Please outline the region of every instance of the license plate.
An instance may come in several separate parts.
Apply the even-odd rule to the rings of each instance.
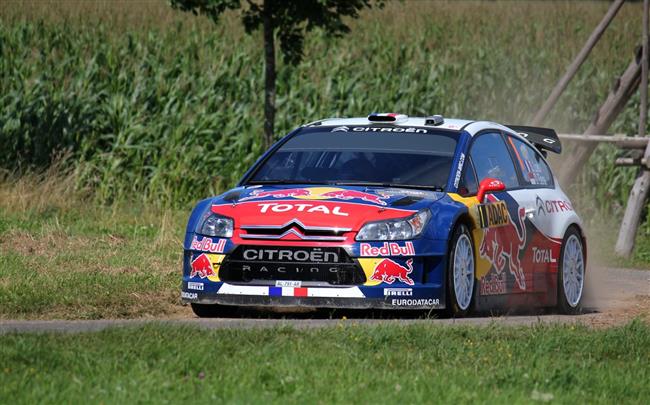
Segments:
[[[275,284],[276,287],[297,287],[297,288],[301,287],[301,281],[281,280],[277,280]]]

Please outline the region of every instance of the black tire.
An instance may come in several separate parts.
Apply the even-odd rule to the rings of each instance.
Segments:
[[[472,235],[468,227],[463,224],[458,224],[454,230],[449,243],[446,288],[446,315],[450,317],[465,317],[473,311],[475,303],[476,283],[475,275],[476,267],[476,257]],[[459,300],[456,293],[455,279],[454,274],[455,261],[458,251],[460,238],[469,242],[470,256],[472,261],[471,268],[471,290],[469,298],[469,302],[467,302],[468,297],[466,295],[464,300]]]
[[[200,304],[192,303],[191,307],[195,315],[201,318],[210,318],[231,317],[235,315],[238,308],[235,306],[228,306],[216,304]]]
[[[567,231],[563,239],[559,259],[558,257],[557,298],[557,307],[559,312],[563,314],[574,315],[582,312],[582,304],[584,293],[584,281],[586,274],[586,260],[584,256],[584,242],[580,233],[575,226],[571,226]],[[571,289],[569,289],[569,294],[565,291],[564,272],[565,266],[575,266],[571,258],[569,263],[565,263],[565,250],[571,248],[569,244],[577,243],[580,248],[579,255],[574,253],[573,256],[581,258],[582,273],[581,276],[579,297],[576,303],[576,294],[571,294]],[[573,271],[568,269],[573,280],[577,279],[575,274],[579,274],[579,269],[574,267]],[[572,295],[573,299],[569,299],[567,295]],[[572,256],[569,249],[568,256]]]

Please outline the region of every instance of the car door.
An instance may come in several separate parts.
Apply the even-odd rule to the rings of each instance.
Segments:
[[[530,269],[532,285],[530,291],[541,293],[540,300],[550,302],[556,287],[557,261],[561,245],[561,239],[553,238],[555,211],[570,210],[570,204],[559,197],[556,190],[552,173],[547,163],[540,152],[530,144],[509,134],[505,134],[507,144],[510,149],[519,172],[523,187],[510,193],[520,206],[524,208],[526,215],[526,244],[521,260],[522,264],[526,269]]]
[[[502,192],[488,194],[478,207],[481,232],[475,237],[477,246],[477,276],[479,283],[479,300],[484,303],[493,302],[489,296],[497,296],[528,291],[531,282],[521,261],[521,253],[525,250],[526,239],[525,210],[511,193],[521,188],[520,175],[516,168],[502,133],[497,130],[488,130],[475,135],[469,150],[470,163],[474,169],[479,183],[488,178],[501,180],[507,188]]]

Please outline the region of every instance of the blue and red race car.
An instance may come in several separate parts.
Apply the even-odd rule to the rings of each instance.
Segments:
[[[562,313],[580,312],[586,268],[586,243],[581,221],[555,179],[545,159],[546,151],[562,152],[556,132],[550,129],[499,125],[495,123],[445,119],[440,116],[413,118],[398,114],[372,114],[366,118],[327,119],[299,127],[271,147],[244,176],[236,188],[198,203],[189,218],[184,243],[182,298],[199,317],[221,316],[240,306],[300,306],[336,308],[443,309],[453,316],[462,316],[472,311],[511,308],[522,306],[557,307]]]

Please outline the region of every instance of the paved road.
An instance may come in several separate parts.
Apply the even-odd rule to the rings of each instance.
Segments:
[[[461,319],[369,319],[375,313],[367,312],[354,312],[354,317],[349,319],[329,319],[321,313],[280,314],[262,316],[258,315],[234,319],[199,319],[195,318],[167,319],[97,320],[50,320],[44,321],[0,320],[0,334],[12,332],[89,332],[98,331],[111,327],[129,327],[152,323],[194,326],[209,329],[270,327],[286,325],[302,328],[333,326],[343,323],[403,325],[420,323],[446,325],[488,325],[494,323],[501,325],[532,325],[542,323],[574,323],[597,324],[602,323],[605,315],[610,319],[618,317],[618,313],[613,313],[623,306],[629,306],[638,296],[650,296],[650,271],[642,270],[595,268],[592,272],[586,291],[585,301],[586,313],[578,316],[566,316],[555,314],[488,317],[478,317]]]

